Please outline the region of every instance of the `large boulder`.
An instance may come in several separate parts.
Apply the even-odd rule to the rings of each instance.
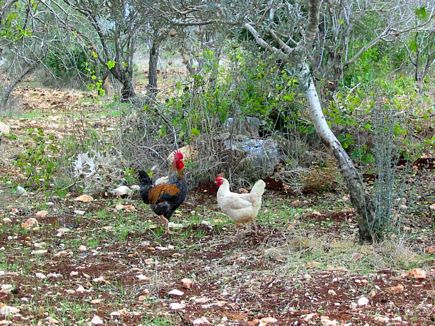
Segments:
[[[224,145],[227,150],[238,151],[243,153],[243,157],[240,163],[241,167],[254,170],[258,173],[258,177],[264,177],[272,175],[276,166],[277,166],[280,160],[280,153],[278,143],[272,139],[259,139],[249,138],[245,136],[238,135],[232,139],[224,139]]]
[[[235,119],[231,117],[225,121],[224,126],[226,130],[238,135],[243,135],[255,138],[259,136],[259,131],[260,127],[264,125],[265,122],[256,117],[244,117],[239,119]]]

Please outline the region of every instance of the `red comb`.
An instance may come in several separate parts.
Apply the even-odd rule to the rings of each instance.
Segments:
[[[178,150],[174,152],[174,159],[177,160],[183,160],[184,157],[181,151]]]

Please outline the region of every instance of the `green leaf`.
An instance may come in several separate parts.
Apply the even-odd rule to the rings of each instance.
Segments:
[[[109,70],[113,69],[115,67],[116,63],[114,60],[110,60],[106,63]]]
[[[200,134],[200,130],[196,128],[192,128],[191,130],[191,134],[194,136],[199,136]]]
[[[423,20],[427,19],[427,12],[426,7],[420,7],[415,10],[415,14],[418,19]]]

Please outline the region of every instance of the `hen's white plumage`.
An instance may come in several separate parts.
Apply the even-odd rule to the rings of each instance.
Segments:
[[[228,180],[218,176],[217,181],[220,186],[217,193],[217,200],[219,208],[237,224],[246,223],[252,221],[254,221],[257,216],[262,203],[262,196],[265,190],[265,182],[262,180],[258,180],[254,185],[250,193],[242,194],[235,193],[230,191],[230,186]]]

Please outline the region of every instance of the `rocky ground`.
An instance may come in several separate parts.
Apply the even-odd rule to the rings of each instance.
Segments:
[[[15,187],[22,179],[21,171],[14,165],[15,156],[25,149],[31,141],[26,137],[28,128],[41,127],[60,142],[68,135],[86,135],[85,130],[90,127],[101,133],[111,132],[117,117],[112,108],[94,104],[96,100],[77,92],[42,89],[26,87],[17,91],[23,99],[21,110],[2,119],[10,128],[12,136],[2,139],[2,183],[0,193],[0,325],[287,325],[429,325],[435,323],[434,294],[434,222],[431,207],[433,203],[433,177],[428,167],[417,167],[409,178],[418,187],[415,201],[405,198],[402,204],[402,233],[380,244],[359,246],[355,241],[357,230],[354,213],[343,191],[319,194],[289,194],[267,191],[256,229],[236,230],[231,222],[219,212],[213,194],[191,190],[188,199],[174,217],[174,222],[181,225],[167,236],[147,206],[134,194],[126,198],[111,196],[83,196],[75,192],[29,191],[21,194]]]

